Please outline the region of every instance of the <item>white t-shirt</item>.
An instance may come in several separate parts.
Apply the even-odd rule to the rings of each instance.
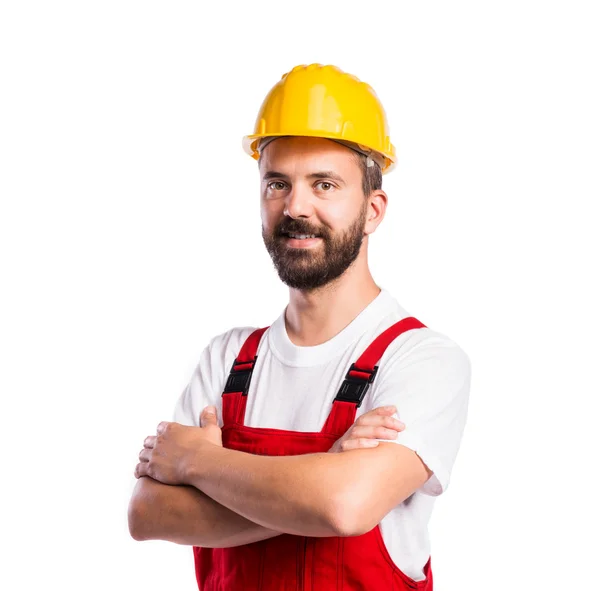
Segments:
[[[417,581],[424,579],[423,568],[431,552],[427,527],[435,498],[447,488],[466,422],[471,372],[470,361],[465,352],[448,337],[430,328],[420,328],[404,332],[392,342],[378,363],[379,369],[355,418],[376,407],[394,405],[399,409],[395,416],[407,425],[395,441],[417,452],[433,473],[425,485],[385,516],[380,524],[383,539],[394,562],[405,574]],[[296,346],[290,341],[285,327],[284,310],[262,337],[249,389],[245,421],[246,426],[313,432],[321,430],[332,407],[332,402],[349,368],[377,336],[398,321],[410,315],[385,288],[343,331],[326,342],[315,346]],[[222,426],[222,393],[233,362],[247,337],[258,327],[235,327],[213,338],[203,351],[195,372],[176,405],[173,421],[198,427],[200,413],[207,405],[215,405]],[[426,324],[428,320],[416,317]]]

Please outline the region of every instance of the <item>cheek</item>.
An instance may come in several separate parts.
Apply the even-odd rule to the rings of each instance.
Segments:
[[[272,231],[278,222],[282,217],[282,211],[280,206],[271,201],[262,201],[260,213],[261,217],[262,227],[268,231]]]
[[[348,203],[342,202],[328,204],[327,208],[320,211],[318,215],[323,224],[329,227],[334,233],[343,229],[354,219],[356,214],[353,208]]]

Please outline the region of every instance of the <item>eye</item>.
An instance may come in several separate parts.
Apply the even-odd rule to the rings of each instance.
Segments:
[[[284,190],[286,186],[285,182],[279,181],[273,181],[269,183],[268,182],[267,188],[271,190],[278,191]]]
[[[334,188],[333,184],[327,181],[320,181],[315,185],[318,187],[320,186],[323,191],[327,192]]]

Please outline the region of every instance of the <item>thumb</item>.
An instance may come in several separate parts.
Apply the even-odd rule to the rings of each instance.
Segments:
[[[203,427],[213,424],[216,425],[217,423],[216,406],[207,406],[202,412],[200,416],[200,426]]]

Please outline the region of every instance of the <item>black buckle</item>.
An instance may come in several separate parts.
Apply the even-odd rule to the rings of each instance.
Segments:
[[[371,383],[373,382],[379,366],[375,366],[372,371],[358,368],[353,362],[340,388],[334,401],[342,401],[355,403],[359,409]],[[363,378],[349,375],[351,371],[356,371],[369,374],[369,378]]]
[[[249,387],[253,369],[257,358],[256,355],[252,361],[239,362],[235,359],[232,365],[223,393],[241,392],[245,397],[248,393]],[[251,363],[251,367],[241,370],[236,369],[236,366],[247,365]]]

